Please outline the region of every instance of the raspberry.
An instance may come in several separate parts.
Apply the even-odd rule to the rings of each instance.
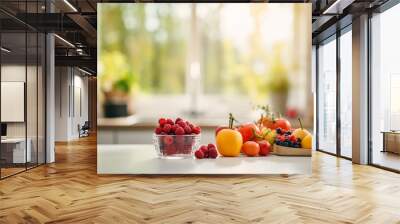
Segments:
[[[212,148],[216,149],[216,146],[213,144],[211,143],[207,145],[207,147],[210,151]]]
[[[166,155],[173,155],[177,153],[177,151],[175,147],[173,146],[175,145],[170,145],[166,147],[164,147],[164,149],[163,154]]]
[[[201,150],[197,150],[195,153],[195,157],[198,159],[203,159],[204,157],[204,155],[202,151]]]
[[[175,136],[175,140],[177,144],[184,145],[185,143],[185,136]]]
[[[164,118],[160,118],[158,122],[160,123],[158,124],[162,127],[165,123],[166,125],[167,120]]]
[[[175,133],[176,129],[181,126],[178,126],[180,125],[175,124],[173,126],[172,124],[171,131],[171,132]]]
[[[209,158],[213,158],[214,159],[218,157],[218,153],[216,149],[214,148],[213,148],[209,150],[208,153]]]
[[[171,145],[173,142],[173,137],[171,136],[164,136],[163,139],[164,144],[169,145]]]
[[[182,120],[177,123],[180,127],[184,128],[186,125],[186,123]]]
[[[172,125],[170,126],[174,125],[174,121],[173,123],[172,119],[168,119],[167,118],[166,123]]]
[[[207,152],[208,151],[208,147],[205,145],[201,145],[203,146],[200,146],[199,150],[204,151],[202,152]]]
[[[171,125],[167,123],[167,125],[166,123],[163,127],[163,131],[166,133],[169,133],[172,127]]]
[[[208,153],[209,155],[209,151],[206,145],[203,145],[198,149],[203,152],[204,156],[204,158],[208,158],[209,157]]]
[[[155,130],[155,134],[161,134],[162,130],[162,128],[161,127],[157,127]]]
[[[191,134],[192,132],[192,130],[187,124],[184,128],[186,134]]]
[[[200,134],[201,132],[201,128],[199,126],[195,126],[192,130],[193,133],[196,134]]]
[[[175,130],[175,134],[178,135],[184,135],[185,133],[184,129],[181,127],[179,127]]]
[[[183,119],[178,117],[177,119],[176,117],[175,124],[178,124],[179,121],[183,121]]]

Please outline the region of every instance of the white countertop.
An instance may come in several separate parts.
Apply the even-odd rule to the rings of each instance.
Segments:
[[[153,145],[98,145],[97,150],[97,174],[136,174],[134,175],[146,174],[152,175],[157,174],[220,174],[224,175],[229,174],[306,174],[311,173],[311,157],[291,157],[270,155],[266,157],[242,157],[228,158],[220,157],[216,159],[204,159],[200,160],[192,158],[184,159],[162,159],[158,158]]]

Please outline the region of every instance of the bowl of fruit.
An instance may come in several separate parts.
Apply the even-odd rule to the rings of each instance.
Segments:
[[[303,128],[300,118],[299,117],[300,128],[293,130],[286,130],[279,128],[275,129],[277,134],[275,140],[274,150],[274,154],[278,155],[291,156],[311,156],[312,154],[311,147],[312,149],[312,136],[307,130]]]
[[[201,129],[200,127],[182,119],[178,118],[174,121],[168,118],[162,118],[158,120],[158,125],[155,129],[153,137],[153,142],[157,153],[159,158],[168,159],[191,158],[193,157],[193,152],[197,149],[200,142],[201,134]]]

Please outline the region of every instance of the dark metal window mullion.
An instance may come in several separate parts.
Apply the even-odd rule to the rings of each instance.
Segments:
[[[341,70],[340,45],[340,41],[341,31],[338,29],[336,33],[336,152],[337,156],[341,157],[341,106],[341,90],[340,86],[341,82]]]
[[[372,13],[370,10],[368,13],[367,28],[368,26],[367,35],[367,44],[368,48],[367,59],[367,67],[368,65],[367,74],[367,85],[368,90],[367,97],[367,106],[368,108],[367,113],[368,125],[367,123],[368,135],[367,139],[368,143],[367,147],[368,149],[368,164],[373,164],[373,158],[372,137],[372,65],[371,61],[372,53],[372,31],[371,27],[372,27],[371,23],[372,17]]]
[[[36,55],[37,59],[36,64],[36,166],[38,166],[39,162],[39,34],[37,30],[36,33]],[[39,6],[38,8],[39,3],[40,2],[36,1],[36,13],[39,13]]]
[[[72,86],[71,90],[72,98],[72,110],[73,118],[75,119],[76,114],[75,113],[75,72],[74,67],[70,67],[72,68]]]
[[[28,75],[27,77],[28,69],[28,27],[26,23],[25,28],[25,79],[24,98],[24,110],[25,130],[25,170],[27,170],[27,151],[28,147],[27,134],[28,131],[27,126],[27,86]],[[27,0],[25,2],[25,21],[27,21]]]
[[[315,118],[316,125],[316,132],[315,130],[316,138],[316,150],[319,150],[319,52],[318,54],[319,48],[319,44],[317,44],[315,50],[316,57],[315,58],[315,68],[316,74],[315,81],[316,100],[315,106],[316,104],[316,115],[315,113],[316,119]]]

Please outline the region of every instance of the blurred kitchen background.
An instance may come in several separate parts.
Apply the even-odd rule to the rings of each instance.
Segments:
[[[202,142],[214,142],[214,128],[219,125],[228,124],[228,113],[233,113],[240,122],[257,121],[260,112],[255,110],[256,105],[269,105],[272,111],[289,119],[294,127],[298,127],[297,116],[303,117],[303,125],[311,131],[313,127],[314,101],[313,91],[314,85],[311,74],[311,4],[245,4],[225,3],[193,4],[189,3],[173,4],[120,4],[106,3],[98,5],[98,144],[151,143],[153,128],[160,117],[181,117],[202,126]]]

